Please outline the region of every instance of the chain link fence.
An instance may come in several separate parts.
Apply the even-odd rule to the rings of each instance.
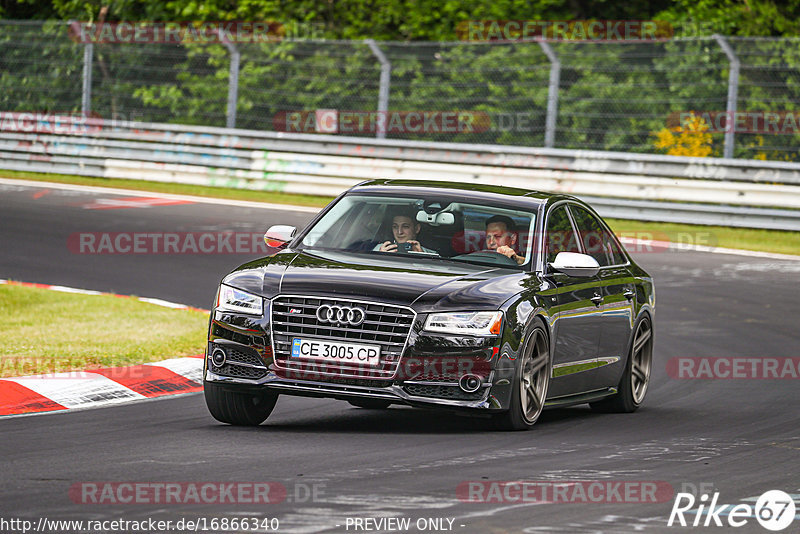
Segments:
[[[87,113],[107,119],[174,123],[277,131],[330,133],[402,139],[656,153],[656,133],[679,122],[691,110],[711,123],[712,156],[800,161],[800,101],[800,39],[712,37],[645,42],[405,42],[329,41],[299,40],[229,44],[83,43],[70,38],[66,23],[0,21],[0,111],[67,113]],[[746,116],[735,132],[720,126],[719,118],[734,110]]]

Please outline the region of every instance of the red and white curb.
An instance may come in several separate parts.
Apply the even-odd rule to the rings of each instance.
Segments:
[[[54,411],[78,408],[90,408],[170,395],[202,391],[202,377],[203,355],[194,357],[175,358],[147,364],[125,367],[94,369],[90,371],[78,371],[21,377],[0,378],[0,416]]]
[[[91,408],[171,395],[198,392],[202,390],[203,354],[198,356],[174,358],[135,366],[104,368],[18,377],[0,378],[0,416],[4,416],[56,411],[80,408]],[[208,313],[208,311],[158,299],[142,298],[67,287],[0,280],[0,284],[7,284],[48,289],[65,292],[98,295],[110,295],[138,300],[175,309],[190,309]]]

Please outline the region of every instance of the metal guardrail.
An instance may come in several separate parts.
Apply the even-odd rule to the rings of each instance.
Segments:
[[[603,216],[634,219],[790,230],[800,230],[800,164],[732,159],[693,158],[610,152],[424,142],[281,133],[149,123],[115,123],[110,126],[102,120],[76,118],[68,134],[41,120],[30,128],[0,129],[0,169],[157,181],[333,196],[364,179],[377,178],[441,180],[512,186],[571,194],[589,199]]]

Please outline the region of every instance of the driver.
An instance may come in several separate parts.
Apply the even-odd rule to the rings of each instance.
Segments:
[[[513,247],[517,241],[517,235],[514,222],[510,217],[502,215],[496,215],[486,220],[486,249],[495,252],[502,254],[512,259],[519,265],[525,263],[525,258],[516,254]]]
[[[416,238],[421,228],[420,223],[416,221],[411,213],[401,212],[394,215],[392,219],[392,232],[394,237],[394,241],[386,241],[375,246],[373,250],[385,252],[398,252],[398,244],[408,244],[403,248],[410,247],[408,251],[436,254],[435,251],[422,246]]]

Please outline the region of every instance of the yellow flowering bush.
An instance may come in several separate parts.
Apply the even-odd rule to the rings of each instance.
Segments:
[[[703,118],[692,113],[679,125],[672,128],[664,128],[655,134],[656,138],[654,144],[657,149],[662,150],[668,155],[681,156],[708,157],[712,152],[712,135],[707,132],[708,125]]]

